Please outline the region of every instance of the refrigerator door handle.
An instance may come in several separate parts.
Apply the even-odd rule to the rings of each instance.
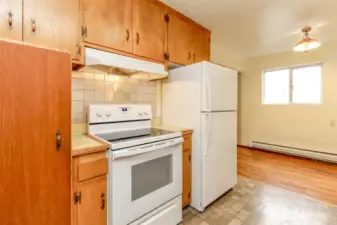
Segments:
[[[209,139],[210,139],[212,124],[212,115],[210,114],[206,114],[208,119],[207,120],[208,124],[207,131],[206,148],[205,156],[209,155],[208,154]]]
[[[211,89],[210,80],[209,76],[206,76],[207,89],[208,105],[208,110],[211,111],[212,105],[212,100]]]

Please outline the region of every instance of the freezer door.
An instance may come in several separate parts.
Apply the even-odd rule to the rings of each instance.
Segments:
[[[237,71],[226,68],[209,62],[203,62],[202,65],[202,112],[220,111],[233,110],[237,110],[237,103],[238,81],[238,75]]]
[[[237,112],[220,112],[218,113],[202,113],[202,128],[203,132],[202,139],[203,156],[202,177],[202,206],[205,207],[207,206],[233,187],[237,182]]]

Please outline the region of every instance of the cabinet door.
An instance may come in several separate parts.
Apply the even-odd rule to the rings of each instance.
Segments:
[[[77,217],[78,225],[107,225],[107,180],[106,176],[101,176],[101,177],[86,181],[87,182],[82,182],[78,184],[78,190],[81,194],[81,200],[78,205],[78,219]]]
[[[168,36],[168,43],[169,61],[175,63],[183,65],[187,65],[192,63],[192,59],[191,44],[192,38],[190,32],[190,25],[188,21],[180,16],[175,12],[171,12],[173,13],[169,13]]]
[[[23,8],[24,12],[24,17],[23,21],[24,25],[23,34],[23,41],[44,46],[49,48],[53,48],[72,53],[71,54],[73,59],[78,59],[78,49],[80,29],[79,22],[79,0],[25,0]]]
[[[1,224],[22,225],[36,225],[40,224],[57,225],[70,225],[71,187],[71,149],[70,142],[71,134],[70,130],[71,118],[71,87],[70,54],[0,41],[0,108],[0,200],[1,208],[0,212]],[[57,148],[57,130],[60,130],[60,149]]]
[[[0,0],[0,38],[16,40],[18,41],[22,41],[22,0]]]
[[[101,46],[118,50],[132,53],[132,10],[133,0],[83,0],[83,25],[87,28],[87,33],[84,38],[85,42]]]
[[[192,44],[193,59],[193,63],[195,63],[203,61],[209,61],[210,59],[210,32],[200,27],[195,25],[192,29],[191,33],[193,37]]]
[[[166,33],[167,25],[164,16],[167,10],[167,8],[161,3],[156,0],[134,0],[133,17],[133,53],[138,55],[159,61],[164,61],[164,52],[166,52],[165,45]]]
[[[190,204],[191,200],[191,160],[190,162],[191,153],[190,149],[183,151],[183,185],[182,204],[183,208]]]

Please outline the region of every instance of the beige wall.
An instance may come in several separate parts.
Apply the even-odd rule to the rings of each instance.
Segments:
[[[218,64],[234,69],[239,70],[239,71],[242,69],[243,65],[243,60],[238,57],[234,52],[228,50],[228,47],[219,41],[212,37],[211,46],[211,61]]]
[[[241,121],[240,126],[239,143],[243,145],[250,145],[252,140],[289,146],[319,150],[323,152],[337,153],[337,127],[332,125],[337,119],[337,42],[325,44],[319,49],[308,53],[301,53],[289,52],[250,59],[244,62],[241,80],[240,103],[241,112],[240,113]],[[323,103],[320,105],[282,105],[278,106],[266,105],[262,105],[262,74],[264,70],[278,68],[314,63],[323,61]]]
[[[161,81],[145,81],[134,79],[128,76],[120,76],[109,74],[89,72],[73,72],[72,77],[72,113],[73,133],[80,133],[85,132],[87,120],[87,109],[89,104],[150,104],[152,107],[152,111],[154,119],[154,123],[160,123],[161,111]]]

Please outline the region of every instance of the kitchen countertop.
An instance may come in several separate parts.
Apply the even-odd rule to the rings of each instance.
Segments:
[[[106,151],[109,146],[109,145],[101,141],[94,138],[89,135],[73,135],[72,138],[72,156],[76,156],[93,153],[99,152]]]
[[[157,126],[152,126],[155,128],[162,129],[174,132],[181,132],[183,136],[184,135],[185,135],[193,133],[193,130],[188,128],[184,128],[178,127],[167,125],[159,125]]]

